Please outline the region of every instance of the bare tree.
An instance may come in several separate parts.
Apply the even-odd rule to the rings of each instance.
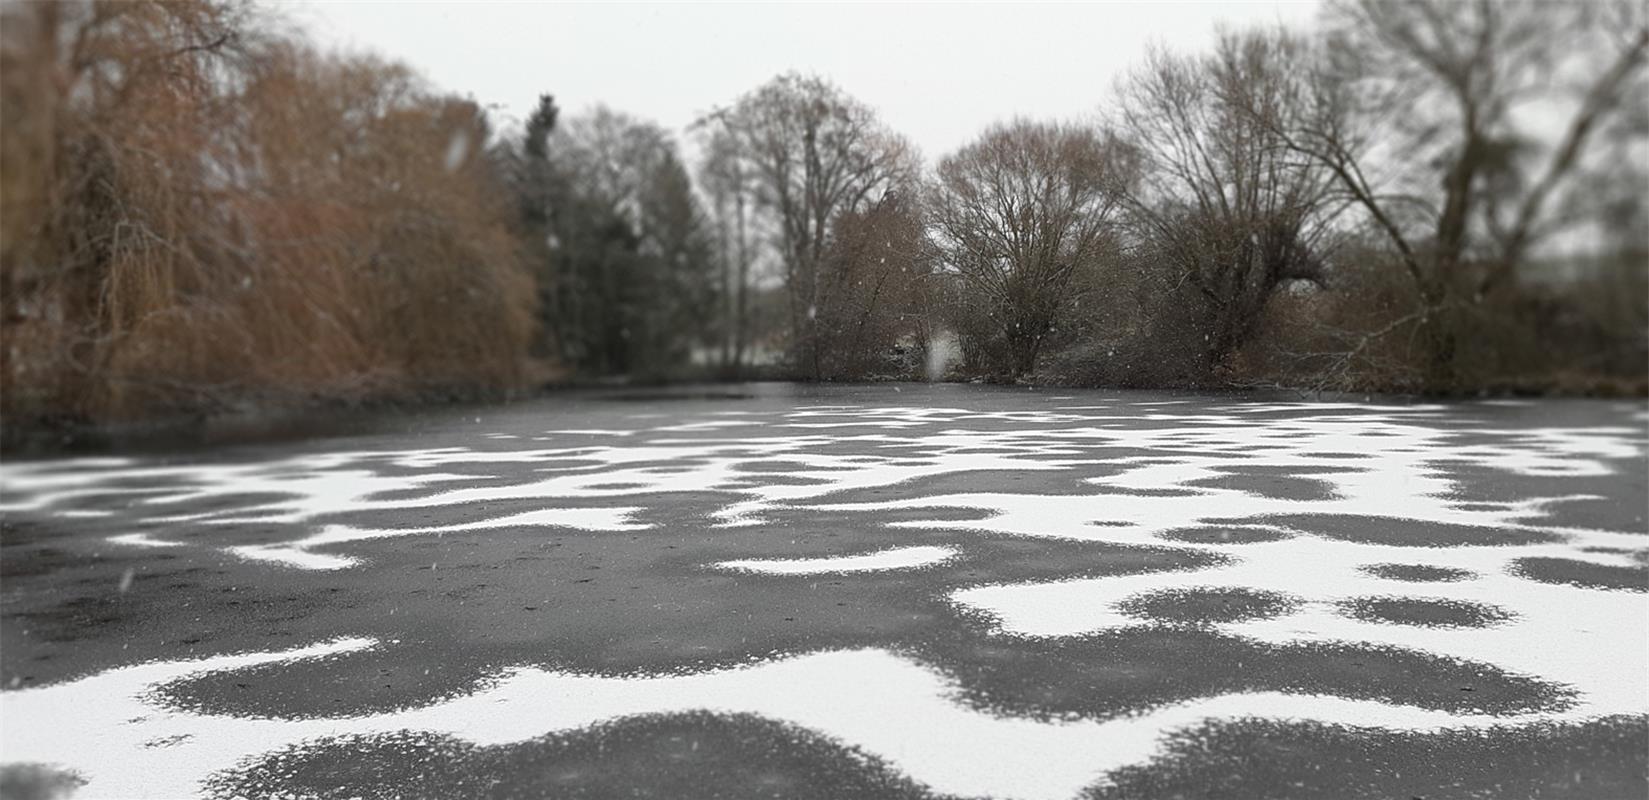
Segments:
[[[914,374],[917,363],[913,356],[926,351],[926,319],[931,275],[922,214],[916,197],[905,193],[888,193],[867,210],[843,213],[833,224],[833,234],[821,268],[821,312],[817,320],[823,378],[844,379]],[[903,364],[894,358],[902,345],[909,345]]]
[[[705,156],[699,167],[699,184],[709,201],[709,211],[715,230],[715,247],[719,264],[717,290],[720,319],[718,327],[721,341],[720,366],[725,373],[737,374],[743,370],[750,339],[752,272],[755,256],[752,242],[755,206],[753,176],[744,161],[739,158],[736,140],[723,127],[699,128],[709,132],[701,139]]]
[[[1140,152],[1147,175],[1127,196],[1129,217],[1149,265],[1172,269],[1172,286],[1191,288],[1201,308],[1199,313],[1205,368],[1216,368],[1249,338],[1276,286],[1288,280],[1321,281],[1316,245],[1328,230],[1333,214],[1328,170],[1288,153],[1273,130],[1293,108],[1285,101],[1304,45],[1280,30],[1222,34],[1214,53],[1198,57],[1177,56],[1162,50],[1151,50],[1144,66],[1122,81],[1117,119],[1121,134]]]
[[[1088,127],[1018,121],[989,128],[979,139],[941,161],[930,194],[931,231],[940,262],[958,278],[966,300],[976,303],[1001,343],[1007,372],[1016,378],[1034,370],[1043,343],[1058,322],[1077,274],[1095,268],[1114,242],[1114,222],[1131,166],[1114,139]]]
[[[733,106],[713,113],[702,122],[725,134],[731,151],[754,181],[758,205],[774,219],[787,286],[793,354],[812,379],[821,376],[817,320],[821,302],[819,274],[834,220],[843,213],[861,210],[891,189],[913,182],[918,170],[916,156],[906,141],[885,127],[873,111],[826,80],[792,73],[777,77],[738,100]]]
[[[1328,7],[1329,38],[1288,99],[1298,112],[1273,116],[1252,96],[1245,109],[1274,132],[1288,149],[1327,168],[1349,200],[1362,208],[1389,242],[1413,284],[1421,307],[1412,315],[1429,349],[1426,384],[1446,389],[1456,381],[1456,337],[1448,315],[1510,280],[1535,246],[1575,220],[1550,210],[1585,160],[1595,137],[1634,90],[1640,91],[1649,32],[1639,3],[1547,3],[1534,0],[1341,0]],[[1546,143],[1528,129],[1531,109],[1562,113],[1555,142]]]

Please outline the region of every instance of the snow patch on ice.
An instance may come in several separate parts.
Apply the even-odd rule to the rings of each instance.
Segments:
[[[722,569],[777,575],[803,575],[915,569],[940,564],[953,559],[958,553],[955,548],[942,546],[912,546],[888,549],[859,555],[810,558],[780,559],[746,559],[717,562],[714,567]]]

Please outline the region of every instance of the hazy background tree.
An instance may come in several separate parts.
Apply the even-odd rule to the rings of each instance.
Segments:
[[[557,125],[561,112],[552,95],[542,93],[519,136],[503,138],[493,144],[489,154],[495,170],[515,201],[521,256],[534,278],[541,323],[535,333],[532,352],[541,359],[559,362],[561,337],[557,336],[555,310],[560,307],[552,246],[555,241],[551,227],[551,212],[560,202],[556,191],[566,188],[557,180],[549,158],[549,140]]]
[[[752,180],[757,207],[772,220],[788,301],[791,359],[801,375],[816,380],[823,376],[818,317],[828,311],[819,275],[837,218],[865,209],[889,191],[912,184],[919,172],[918,159],[906,141],[883,125],[872,110],[822,78],[791,73],[778,76],[703,121],[724,145],[717,158],[737,161],[736,171]]]
[[[715,273],[709,236],[692,184],[671,136],[660,127],[600,106],[590,112],[564,120],[550,133],[546,159],[549,165],[548,243],[555,306],[546,317],[566,364],[585,373],[666,376],[687,366],[695,348],[711,343],[709,322]]]
[[[717,358],[718,372],[728,376],[741,375],[746,368],[752,333],[752,293],[759,248],[758,240],[761,221],[755,218],[757,207],[755,179],[750,166],[739,155],[738,142],[725,127],[707,121],[696,126],[704,155],[698,171],[700,187],[707,199],[713,233],[714,251],[718,266],[716,288],[717,313],[714,327],[719,343]]]
[[[1096,271],[1118,246],[1117,215],[1134,168],[1126,149],[1109,136],[1089,127],[1019,120],[989,128],[979,139],[941,160],[929,196],[931,234],[940,263],[956,284],[952,297],[965,352],[972,350],[985,366],[1016,378],[1034,371],[1044,343],[1079,299],[1071,290],[1086,285],[1077,276]]]

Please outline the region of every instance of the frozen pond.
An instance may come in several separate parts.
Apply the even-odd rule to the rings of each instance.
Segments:
[[[1392,404],[944,386],[760,387],[681,393],[573,394],[496,409],[433,412],[346,437],[137,456],[18,461],[3,465],[0,751],[10,780],[59,781],[87,797],[680,795],[812,797],[1459,796],[1641,797],[1649,746],[1649,416],[1643,403],[1558,401]]]

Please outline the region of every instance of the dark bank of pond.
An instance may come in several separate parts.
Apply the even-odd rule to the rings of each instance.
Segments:
[[[243,410],[208,414],[187,414],[147,420],[95,424],[82,421],[52,420],[32,424],[0,423],[0,457],[23,458],[128,453],[185,453],[225,446],[285,442],[376,434],[414,434],[478,417],[556,410],[574,413],[607,403],[621,403],[628,407],[754,402],[758,405],[811,398],[832,402],[931,402],[964,397],[1010,407],[1016,398],[1053,397],[1119,397],[1216,403],[1229,400],[1334,402],[1355,401],[1400,405],[1424,402],[1412,396],[1381,396],[1268,389],[1191,390],[1081,389],[1053,386],[964,383],[881,382],[861,384],[763,381],[634,385],[618,382],[547,388],[518,398],[484,401],[447,398],[364,403],[322,402],[301,406],[252,406]]]

